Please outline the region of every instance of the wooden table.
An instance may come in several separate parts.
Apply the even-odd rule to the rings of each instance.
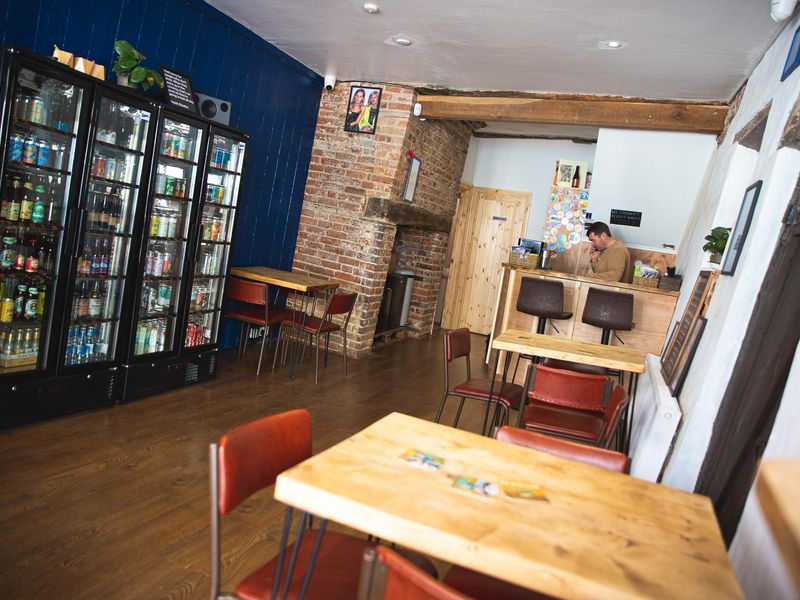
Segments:
[[[229,272],[232,276],[264,283],[295,292],[292,304],[293,322],[298,310],[302,316],[302,324],[304,324],[309,299],[311,299],[311,309],[313,313],[317,292],[335,290],[340,285],[336,281],[300,273],[291,272],[264,266],[250,266],[246,267],[232,267]],[[289,367],[289,377],[293,379],[296,373],[300,349],[300,338],[299,333],[294,339],[288,338],[291,344]]]
[[[288,505],[430,555],[528,588],[566,598],[742,598],[709,498],[603,470],[394,412],[362,431],[278,476],[274,498]],[[452,489],[448,475],[465,474],[496,482],[505,479],[539,484],[544,487],[548,502],[479,497]],[[417,449],[446,459],[440,472],[417,469],[399,458],[406,449]]]
[[[571,361],[630,373],[628,386],[629,402],[625,412],[624,425],[624,443],[621,449],[627,453],[631,433],[638,375],[645,372],[645,356],[643,352],[632,349],[564,338],[512,329],[505,332],[493,339],[491,348],[498,351],[494,367],[494,376],[496,376],[501,352],[506,352],[501,382],[505,383],[512,353]]]

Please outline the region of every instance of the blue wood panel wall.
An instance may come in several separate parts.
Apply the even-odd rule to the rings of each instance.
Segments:
[[[249,133],[251,140],[232,256],[232,265],[260,264],[289,269],[293,258],[323,79],[312,71],[201,0],[5,0],[0,3],[1,44],[21,46],[43,54],[51,54],[54,45],[104,64],[110,75],[114,40],[125,38],[147,57],[146,66],[156,67],[163,64],[190,75],[197,91],[230,101],[232,105],[231,126]],[[227,323],[222,336],[223,347],[229,347],[235,343],[238,328]]]

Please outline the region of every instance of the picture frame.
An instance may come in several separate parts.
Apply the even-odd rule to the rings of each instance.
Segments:
[[[722,275],[733,275],[735,271],[752,219],[762,184],[762,180],[759,180],[746,189],[735,226],[730,235],[727,248],[723,260],[721,272]]]
[[[588,170],[588,163],[583,161],[575,161],[560,159],[558,163],[555,181],[556,187],[572,187],[572,182],[576,168],[579,169],[578,175],[579,179],[579,183],[578,188],[583,189],[585,185],[586,178]]]
[[[678,398],[681,392],[707,322],[706,317],[698,317],[692,324],[688,334],[686,342],[675,369],[668,382],[667,381],[671,393],[674,397]]]
[[[782,72],[781,81],[785,81],[800,64],[800,26],[793,35],[792,40],[785,64]]]
[[[344,130],[351,133],[364,133],[374,135],[377,130],[377,125],[380,109],[382,88],[359,85],[351,85],[345,116]]]
[[[410,203],[413,203],[415,193],[420,170],[421,166],[421,162],[419,158],[415,156],[409,158],[409,166],[403,196],[403,201]]]

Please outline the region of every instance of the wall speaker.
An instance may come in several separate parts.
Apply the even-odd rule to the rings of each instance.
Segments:
[[[230,116],[231,106],[228,101],[223,100],[202,94],[196,92],[195,96],[199,112],[204,118],[226,125],[230,125]]]

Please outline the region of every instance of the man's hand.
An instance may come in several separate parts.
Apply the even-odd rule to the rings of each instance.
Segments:
[[[592,262],[596,261],[599,257],[600,255],[600,251],[593,245],[591,245],[589,251],[589,255]]]

